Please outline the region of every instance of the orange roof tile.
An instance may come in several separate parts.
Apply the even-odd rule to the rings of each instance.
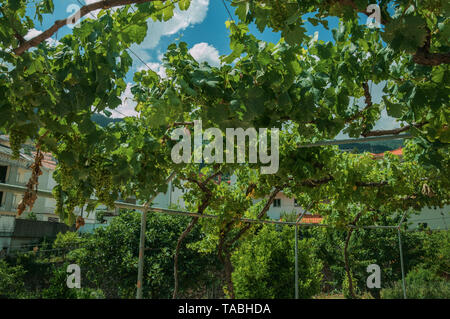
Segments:
[[[302,223],[314,224],[319,223],[323,220],[323,219],[324,218],[319,215],[307,215],[305,214],[302,219],[301,222]]]
[[[399,156],[403,156],[403,149],[401,146],[400,148],[390,151],[388,151],[394,155]],[[386,152],[382,153],[378,153],[378,154],[371,153],[371,155],[375,158],[380,158],[384,157],[384,156]]]
[[[56,161],[52,155],[51,153],[43,153],[44,155],[44,157],[42,161],[42,166],[46,168],[51,170],[55,170],[57,165]],[[36,152],[32,152],[34,158]]]

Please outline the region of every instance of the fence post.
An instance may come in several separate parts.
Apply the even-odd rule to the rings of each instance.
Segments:
[[[401,270],[402,276],[402,286],[404,299],[407,299],[406,292],[405,276],[404,271],[403,253],[402,248],[401,235],[400,226],[398,229],[398,230],[399,250],[400,254]]]
[[[142,299],[143,273],[144,260],[145,238],[146,229],[147,213],[147,209],[143,209],[141,217],[140,239],[139,252],[138,271],[137,292],[136,299]]]
[[[139,251],[138,272],[137,291],[136,295],[136,299],[142,299],[143,293],[143,278],[144,262],[145,240],[146,226],[147,218],[147,214],[149,207],[157,196],[157,194],[155,194],[146,202],[142,211],[141,219],[140,240]],[[166,178],[166,183],[170,183],[176,175],[173,171],[167,179]],[[171,187],[168,191],[171,192]]]
[[[297,295],[299,294],[298,287],[298,226],[296,223],[295,228],[295,299],[298,299],[299,296]]]
[[[312,203],[311,205],[306,208],[302,213],[298,215],[295,226],[295,299],[299,299],[298,282],[298,227],[300,222],[305,214],[313,205]]]

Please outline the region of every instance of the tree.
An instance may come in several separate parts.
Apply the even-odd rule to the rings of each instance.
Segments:
[[[388,288],[401,279],[400,256],[398,244],[398,235],[396,229],[355,229],[348,245],[348,258],[347,262],[353,283],[355,284],[353,298],[358,290],[360,293],[369,292],[374,298],[380,298],[380,289],[368,289],[366,282],[368,276],[367,265],[376,264],[381,268],[381,289]],[[323,261],[325,278],[323,288],[329,291],[333,289],[343,290],[347,295],[351,296],[348,285],[349,279],[347,275],[346,264],[344,257],[344,249],[348,233],[345,229],[323,228],[301,230],[305,237],[313,239],[314,252],[319,259]],[[437,247],[433,249],[429,249],[433,242],[433,238],[447,236],[444,231],[431,235],[421,231],[405,231],[407,227],[402,227],[402,245],[405,273],[423,265],[441,264],[446,257],[436,252]],[[398,225],[402,216],[379,215],[377,222],[381,225]],[[449,246],[441,243],[441,247]],[[360,225],[364,225],[364,219]]]
[[[92,114],[102,112],[110,116],[109,110],[116,108],[121,102],[120,97],[126,88],[125,77],[132,64],[132,59],[127,50],[134,44],[143,42],[147,32],[147,20],[169,21],[177,4],[181,10],[186,10],[190,4],[189,0],[160,1],[150,0],[114,0],[100,1],[84,6],[72,17],[55,21],[53,26],[31,39],[25,40],[27,33],[35,27],[36,22],[45,19],[54,19],[54,7],[53,0],[30,1],[26,0],[1,0],[0,6],[0,110],[4,115],[0,121],[0,131],[10,135],[11,146],[16,157],[22,144],[28,139],[33,139],[39,149],[52,152],[59,162],[69,167],[79,164],[78,178],[86,176],[82,167],[87,163],[78,157],[82,152],[79,140],[84,139],[91,142],[105,138],[101,129],[91,119]],[[62,27],[73,22],[74,17],[84,20],[68,34],[55,43],[47,41]],[[39,173],[30,180],[29,190],[18,212],[22,213],[26,206],[32,208],[36,196],[31,195],[35,192]],[[61,217],[71,224],[75,221],[72,213],[60,210]],[[88,190],[84,190],[77,197],[86,199]],[[91,11],[102,9],[95,17]],[[63,193],[59,192],[58,200],[65,198]],[[99,192],[102,186],[96,183],[95,186]],[[96,161],[88,151],[90,161]],[[40,166],[40,161],[36,160],[36,167]]]
[[[327,217],[333,226],[346,228],[349,244],[355,224],[374,221],[377,215],[449,204],[449,158],[448,96],[450,91],[448,71],[448,5],[443,1],[420,1],[417,8],[404,0],[380,2],[382,29],[371,29],[359,22],[358,12],[365,12],[369,1],[233,1],[239,21],[228,21],[231,54],[223,57],[219,68],[198,62],[189,54],[187,43],[170,44],[162,60],[168,77],[163,79],[150,69],[135,73],[132,91],[140,116],[102,127],[92,124],[92,114],[116,107],[121,102],[118,98],[125,88],[124,77],[133,62],[126,49],[145,38],[148,19],[167,20],[173,15],[174,1],[136,1],[136,11],[129,4],[114,11],[101,11],[96,20],[88,18],[56,47],[42,42],[36,47],[20,53],[27,44],[20,39],[34,24],[26,17],[26,1],[2,1],[0,22],[5,32],[0,37],[3,66],[0,72],[0,108],[5,116],[0,119],[0,127],[11,135],[14,151],[26,137],[34,138],[41,149],[53,152],[58,160],[55,194],[58,214],[70,224],[74,224],[73,208],[89,203],[88,212],[101,202],[112,207],[115,200],[132,195],[143,202],[167,188],[166,179],[172,173],[176,173],[178,186],[183,185],[188,208],[199,213],[216,215],[218,222],[201,221],[195,216],[180,234],[174,256],[174,282],[178,282],[178,258],[184,241],[199,223],[206,235],[196,248],[209,251],[215,250],[223,264],[229,294],[233,297],[231,256],[253,230],[250,224],[241,222],[238,218],[247,217],[263,220],[276,194],[282,191],[299,199],[299,203]],[[222,164],[209,162],[202,168],[198,163],[176,164],[171,160],[171,150],[175,143],[169,136],[176,127],[190,128],[194,120],[203,120],[204,128],[280,128],[280,166],[277,173],[270,175],[259,174],[262,163]],[[410,133],[415,137],[406,145],[402,161],[391,154],[376,162],[369,154],[342,154],[337,147],[299,148],[303,144],[336,137],[342,131],[352,137]],[[305,14],[314,12],[316,17],[308,17],[309,23],[327,26],[329,17],[337,17],[340,25],[332,31],[333,41],[325,42],[306,35],[303,19]],[[283,34],[278,44],[261,41],[249,32],[248,24],[254,21],[260,30],[268,27]],[[379,131],[373,128],[384,112],[403,123],[397,129]],[[35,165],[36,171],[29,185],[28,207],[34,202],[40,161],[37,155]],[[372,83],[384,83],[382,102],[375,103],[370,88]],[[53,12],[52,1],[37,2],[37,17]],[[239,181],[233,185],[213,182],[219,174],[236,175]],[[97,5],[108,7],[133,1],[110,0]],[[189,2],[179,0],[178,7],[186,9]]]
[[[280,229],[272,225],[264,225],[256,233],[243,243],[239,249],[233,255],[232,260],[234,265],[233,280],[236,297],[241,298],[261,299],[279,298],[283,299],[294,298],[295,287],[294,264],[294,233],[292,227],[284,227]],[[320,291],[321,273],[321,264],[319,260],[315,259],[311,245],[311,240],[304,239],[299,241],[298,253],[299,271],[299,298],[310,298]]]
[[[80,265],[82,276],[83,287],[88,287],[102,290],[107,298],[134,298],[137,272],[140,220],[139,214],[135,212],[125,212],[113,219],[109,226],[97,229],[93,235],[79,248],[71,251],[66,257]],[[152,214],[148,216],[146,237],[145,268],[143,286],[144,298],[171,298],[173,287],[173,274],[171,270],[173,266],[173,257],[178,234],[187,223],[187,218]],[[217,264],[215,256],[208,254],[202,254],[185,247],[180,254],[180,264],[184,267],[180,275],[180,289],[183,295],[204,289],[208,282],[213,280]],[[202,236],[198,228],[186,239],[187,243],[201,239]],[[70,236],[69,233],[62,236]]]
[[[299,45],[303,42],[308,40],[305,27],[305,22],[309,22],[315,26],[319,24],[328,29],[328,17],[333,16],[338,17],[342,20],[348,21],[356,18],[358,14],[362,14],[365,18],[375,18],[378,27],[385,26],[381,36],[389,48],[397,52],[412,55],[412,60],[418,64],[428,66],[437,66],[450,63],[450,53],[448,49],[448,34],[449,30],[448,19],[450,8],[446,1],[423,0],[414,4],[408,1],[381,1],[375,6],[369,0],[357,1],[352,0],[320,1],[312,0],[299,2],[275,0],[271,1],[258,0],[256,1],[233,1],[232,5],[236,7],[236,14],[242,22],[247,23],[254,22],[261,32],[267,27],[276,32],[281,30],[281,34],[290,45]],[[308,13],[312,15],[305,20],[301,18]]]

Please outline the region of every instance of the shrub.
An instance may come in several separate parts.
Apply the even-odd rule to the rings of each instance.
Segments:
[[[274,225],[264,225],[257,234],[245,241],[232,257],[234,271],[232,276],[236,298],[295,298],[295,262],[294,249],[295,241],[293,228],[288,227],[278,230]],[[298,285],[300,298],[310,298],[319,292],[321,279],[321,263],[313,257],[310,240],[299,240],[298,254],[299,268],[299,278]]]
[[[49,299],[77,299],[76,289],[71,289],[67,287],[67,274],[66,270],[68,265],[64,265],[61,267],[54,266],[52,274],[49,281],[50,285],[48,288],[42,290],[42,298]]]
[[[346,274],[345,276],[342,285],[342,292],[345,298],[350,299],[352,299],[352,297],[350,293],[348,276]],[[357,281],[353,275],[352,278],[352,282],[354,291],[356,295],[360,294],[360,289],[358,288]]]
[[[433,271],[423,268],[416,268],[408,273],[405,279],[406,283],[406,290],[407,298],[412,299],[446,299],[450,298],[450,282],[437,276]],[[401,280],[392,285],[390,288],[382,289],[381,294],[382,298],[387,299],[403,299],[403,293],[402,284]]]
[[[75,291],[77,299],[105,299],[105,296],[102,290],[100,289],[83,288],[79,289],[75,289]]]
[[[26,272],[22,266],[11,266],[5,261],[0,259],[0,299],[7,298],[25,298],[26,296],[23,277],[24,278]]]
[[[79,265],[81,270],[83,288],[100,288],[106,298],[135,298],[140,234],[140,214],[135,212],[124,212],[113,219],[107,227],[96,229],[93,235],[85,238],[83,245],[67,254],[67,259]],[[191,219],[183,217],[149,214],[147,221],[147,233],[145,246],[149,248],[145,253],[143,292],[144,298],[171,298],[173,291],[173,271],[174,253],[178,238]],[[182,247],[180,254],[179,264],[180,296],[202,288],[213,279],[210,269],[214,269],[217,258],[214,254],[199,253],[187,247]],[[185,241],[183,246],[202,238],[200,228],[194,228]]]

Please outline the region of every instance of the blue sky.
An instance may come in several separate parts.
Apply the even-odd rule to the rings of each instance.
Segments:
[[[187,11],[182,11],[177,8],[173,18],[166,22],[157,22],[149,21],[149,30],[146,38],[141,44],[132,46],[132,50],[146,63],[145,65],[138,59],[131,55],[134,59],[134,64],[127,77],[128,87],[122,98],[123,103],[118,109],[112,111],[114,117],[132,116],[137,114],[134,110],[135,104],[132,99],[131,88],[133,75],[135,71],[149,67],[161,76],[165,76],[165,71],[161,64],[161,58],[169,44],[179,41],[187,42],[192,56],[200,62],[206,61],[212,65],[219,65],[219,56],[230,53],[228,37],[229,33],[225,25],[225,21],[229,20],[229,16],[222,0],[191,0],[191,5]],[[65,19],[79,9],[81,4],[97,2],[99,0],[60,0],[55,2],[55,13],[50,17],[45,17],[42,25],[36,20],[35,30],[31,30],[27,37],[31,37],[47,29],[58,19]],[[254,25],[250,25],[250,31],[259,39],[275,43],[280,39],[280,34],[267,29],[261,34]],[[318,30],[320,40],[332,41],[331,32],[326,30],[320,25],[316,27],[307,22],[306,27],[308,34],[312,35]],[[399,126],[393,119],[389,119],[385,113],[376,128],[390,128]],[[382,85],[373,85],[373,96],[375,104],[381,100]],[[64,27],[54,36],[52,42],[73,31],[68,27]],[[330,29],[337,27],[337,19],[333,18],[328,20]],[[225,2],[234,19],[234,8]],[[361,22],[365,23],[365,17],[361,16]],[[35,12],[30,9],[30,16]]]
[[[191,49],[197,45],[193,52],[198,58],[209,62],[216,61],[218,55],[224,55],[230,53],[228,35],[229,33],[225,26],[225,21],[230,18],[221,0],[192,0],[190,8],[186,11],[176,10],[174,18],[167,22],[149,22],[149,32],[144,42],[131,48],[147,63],[158,63],[162,54],[169,44],[180,40],[187,42]],[[36,20],[35,30],[30,31],[29,37],[49,28],[55,20],[67,18],[82,4],[95,2],[99,0],[64,0],[55,2],[55,13],[50,17],[45,16],[42,25]],[[255,26],[250,25],[251,32],[260,39],[276,43],[280,38],[280,34],[267,30],[263,33],[259,32]],[[315,27],[307,23],[308,33],[312,34],[316,31],[320,31],[319,39],[327,41],[332,39],[330,33],[320,26]],[[72,30],[68,27],[64,27],[52,38],[56,41]],[[144,65],[135,57],[135,65],[128,79],[132,79],[132,72]],[[225,2],[234,19],[234,8]],[[332,28],[337,25],[336,19],[331,24]],[[31,7],[29,13],[35,13]],[[205,44],[199,48],[198,44]]]

